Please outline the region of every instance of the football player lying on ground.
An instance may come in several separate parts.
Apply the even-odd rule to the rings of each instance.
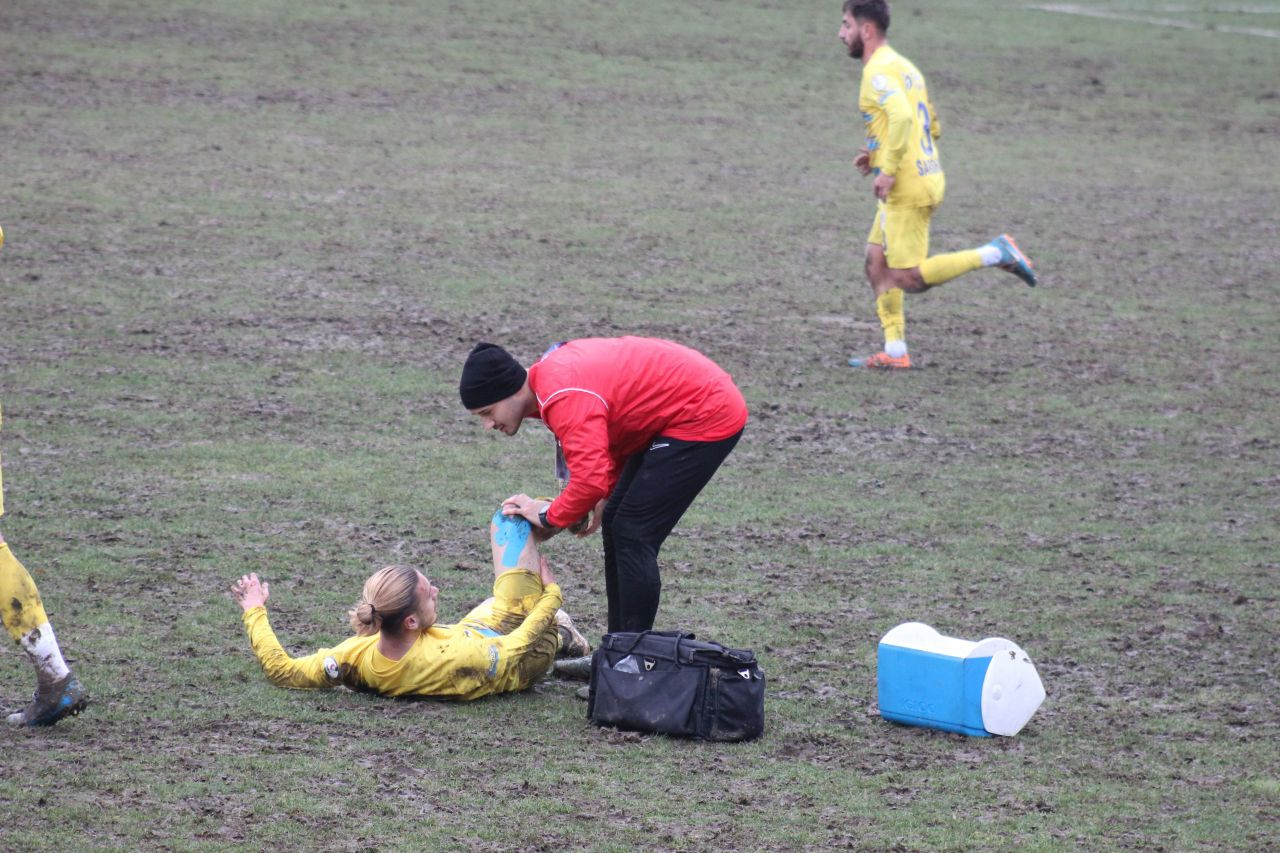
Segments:
[[[231,591],[243,609],[243,619],[254,651],[268,679],[277,686],[295,688],[346,687],[389,696],[410,696],[470,700],[497,693],[524,690],[544,676],[558,654],[581,656],[591,651],[588,643],[561,608],[562,593],[525,520],[503,516],[499,510],[489,524],[494,570],[493,595],[453,625],[436,624],[438,589],[418,570],[397,564],[384,567],[366,581],[361,598],[349,613],[355,637],[306,657],[291,658],[282,648],[269,624],[265,604],[269,597],[268,585],[252,573],[234,584]]]

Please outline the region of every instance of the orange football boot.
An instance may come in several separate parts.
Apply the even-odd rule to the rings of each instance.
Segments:
[[[909,353],[897,358],[893,357],[882,351],[866,358],[849,358],[849,365],[853,367],[861,367],[886,370],[893,369],[911,369],[911,363]]]

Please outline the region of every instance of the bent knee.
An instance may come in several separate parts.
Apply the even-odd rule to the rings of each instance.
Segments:
[[[509,516],[504,514],[500,506],[491,517],[489,530],[491,542],[495,544],[503,544],[498,542],[499,537],[505,540],[513,535],[519,538],[526,538],[531,528],[530,522],[520,516]]]
[[[892,289],[896,288],[908,293],[918,293],[927,289],[917,267],[903,268],[892,268],[885,265],[879,271],[877,275],[871,282],[878,296]]]
[[[904,270],[895,270],[894,285],[907,293],[921,293],[928,289],[921,276],[918,267]]]
[[[864,262],[864,271],[868,280],[873,286],[882,278],[888,270],[882,250],[878,251],[872,251],[879,247],[869,246]]]
[[[493,552],[495,571],[516,568],[521,568],[537,572],[538,555],[536,542],[532,535],[532,527],[528,521],[521,517],[504,515],[500,507],[491,518],[490,527],[490,541]]]

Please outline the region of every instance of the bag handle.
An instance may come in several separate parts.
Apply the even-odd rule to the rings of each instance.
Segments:
[[[694,633],[681,631],[659,631],[650,629],[637,633],[636,638],[624,653],[630,655],[646,636],[662,637],[676,639],[674,653],[676,660],[680,660],[679,653],[680,643],[686,639],[692,640],[697,638]],[[715,641],[703,641],[716,648],[712,649],[700,649],[693,652],[691,657],[696,657],[699,653],[708,652],[718,652],[738,664],[747,665],[753,663],[753,657],[742,654]]]
[[[654,636],[672,638],[676,639],[675,654],[678,661],[679,655],[679,645],[682,640],[687,639],[696,639],[695,635],[689,632],[675,631],[658,631],[650,629],[640,632],[638,632],[636,638],[626,652],[628,655],[633,653],[637,645],[647,636]]]
[[[747,665],[755,662],[752,654],[749,649],[745,653],[739,650],[729,648],[720,643],[713,641],[703,641],[716,648],[710,649],[698,649],[692,653],[692,657],[696,658],[698,654],[703,654],[718,653],[738,664]]]
[[[721,646],[721,650],[725,657],[738,664],[743,665],[748,665],[756,663],[753,656],[749,656],[745,654],[741,654],[735,650]]]

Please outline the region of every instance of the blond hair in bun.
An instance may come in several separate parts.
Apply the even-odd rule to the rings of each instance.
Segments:
[[[383,567],[366,580],[360,599],[349,612],[351,628],[359,635],[366,636],[381,632],[393,635],[400,633],[404,619],[417,608],[418,571],[410,566],[394,564]]]

